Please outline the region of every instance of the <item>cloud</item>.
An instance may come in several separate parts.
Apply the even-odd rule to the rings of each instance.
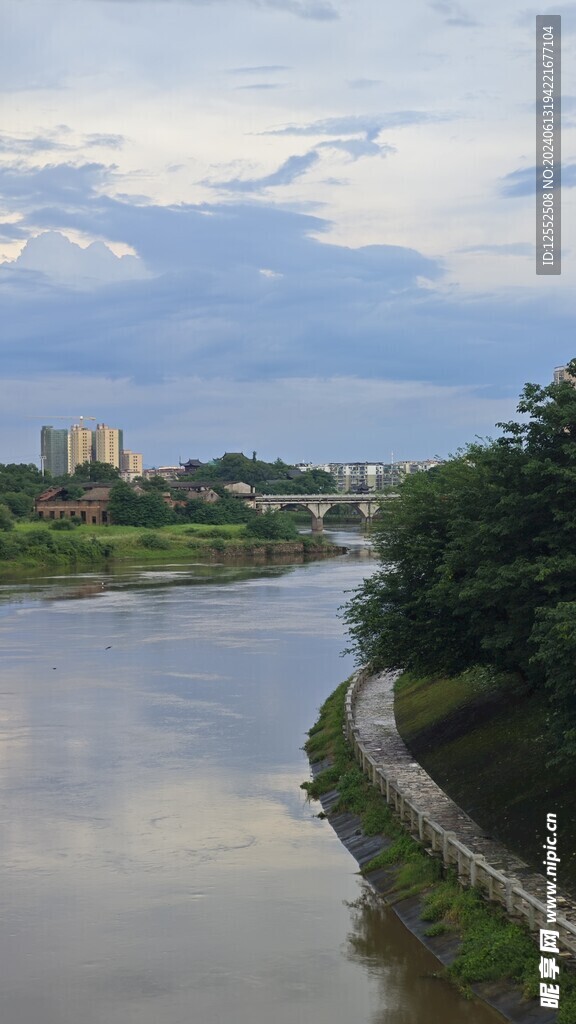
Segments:
[[[356,460],[360,453],[387,461],[392,448],[397,458],[425,458],[449,454],[454,436],[471,441],[476,433],[496,435],[495,422],[513,418],[517,399],[512,387],[507,394],[490,395],[482,387],[433,384],[413,377],[400,381],[345,375],[282,377],[239,382],[222,374],[209,378],[189,371],[153,382],[137,382],[132,376],[114,377],[104,373],[93,375],[50,372],[46,374],[6,377],[1,385],[0,424],[0,437],[6,437],[23,407],[44,408],[48,394],[52,409],[68,410],[71,393],[79,407],[91,409],[101,420],[123,427],[130,449],[143,452],[146,465],[175,463],[180,455],[193,454],[185,448],[195,437],[193,455],[205,460],[230,449],[232,438],[236,449],[250,452],[257,444],[259,457],[272,459],[279,455],[291,461]],[[20,459],[29,462],[37,446],[38,427],[31,421],[22,435]],[[0,461],[13,461],[14,444],[0,452]],[[429,425],[425,435],[420,427],[423,420]]]
[[[336,139],[328,142],[320,143],[318,148],[336,149],[345,153],[353,160],[357,160],[364,157],[368,157],[377,156],[384,157],[397,152],[396,147],[388,144],[379,144],[373,141],[365,139],[350,139],[346,140]]]
[[[59,140],[59,139],[48,134],[28,137],[14,135],[0,134],[0,152],[9,154],[28,155],[36,155],[41,152],[58,151],[67,151],[74,150],[74,147]]]
[[[338,12],[334,5],[327,0],[241,0],[242,3],[247,3],[251,6],[261,9],[284,11],[295,15],[300,18],[324,21],[329,20],[335,20],[339,18]],[[100,3],[163,3],[167,4],[174,3],[181,3],[192,6],[207,6],[219,2],[227,2],[227,0],[96,0]]]
[[[100,147],[116,149],[121,149],[125,142],[124,136],[117,134],[94,133],[83,136],[83,145],[89,148],[96,147]]]
[[[500,179],[500,194],[506,197],[513,198],[535,195],[536,167],[517,169]],[[567,164],[562,166],[562,188],[572,188],[576,186],[576,164]]]
[[[265,188],[289,185],[304,174],[320,160],[317,152],[313,150],[305,154],[292,156],[282,163],[278,169],[270,174],[258,178],[246,179],[235,178],[224,181],[210,182],[210,187],[224,189],[229,191],[251,193],[261,192]]]
[[[79,165],[68,163],[29,166],[15,163],[9,166],[0,167],[0,195],[10,200],[13,208],[27,207],[36,200],[43,201],[48,195],[51,202],[67,204],[76,200],[84,200],[97,192],[100,186],[109,181],[113,168],[100,163],[86,163]]]
[[[369,89],[381,84],[382,84],[382,79],[358,78],[348,81],[348,86],[353,89]]]
[[[0,134],[0,153],[34,157],[37,161],[39,154],[46,152],[75,152],[80,153],[83,149],[100,147],[111,149],[119,149],[124,145],[125,139],[122,135],[94,133],[81,136],[77,143],[62,140],[62,135],[70,140],[70,130],[62,126],[57,130],[40,135],[31,136]]]
[[[444,2],[441,0],[430,4],[431,9],[443,16],[444,23],[453,27],[471,27],[476,26],[480,23],[469,15],[460,4]]]
[[[227,73],[236,75],[259,74],[264,74],[273,73],[279,71],[286,71],[291,70],[291,67],[287,65],[261,65],[257,66],[238,67],[229,69]]]
[[[535,23],[535,19],[537,15],[559,15],[562,20],[562,33],[565,35],[576,31],[576,4],[561,4],[548,8],[544,10],[540,7],[528,8],[523,9],[516,17],[516,25],[523,27],[530,27],[533,31]]]
[[[290,124],[267,129],[259,134],[265,135],[284,136],[363,135],[370,140],[375,139],[382,130],[418,124],[432,123],[451,120],[453,115],[436,113],[428,111],[401,110],[378,115],[348,115],[323,119],[306,124]]]
[[[517,243],[489,244],[483,244],[471,245],[459,248],[456,252],[465,253],[472,253],[479,254],[483,253],[503,255],[533,257],[535,250],[534,244],[519,242]]]
[[[147,278],[149,274],[140,260],[132,256],[117,257],[103,242],[95,242],[84,248],[72,242],[59,232],[45,232],[29,239],[19,257],[11,263],[0,265],[0,282],[4,273],[14,279],[14,274],[22,270],[34,273],[34,284],[39,273],[55,283],[74,288],[92,288],[113,283]]]
[[[273,90],[282,89],[286,87],[284,83],[253,83],[255,84],[244,85],[235,87],[235,91],[245,91],[249,90],[258,91]]]

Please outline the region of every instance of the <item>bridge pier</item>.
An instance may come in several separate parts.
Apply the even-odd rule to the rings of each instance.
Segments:
[[[312,520],[311,518],[312,526],[312,533],[319,533],[323,531],[324,525],[323,516],[319,516],[312,513]]]

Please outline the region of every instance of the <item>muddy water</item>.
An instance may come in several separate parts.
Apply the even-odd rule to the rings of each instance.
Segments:
[[[102,574],[39,579],[0,587],[0,816],[0,1020],[5,1024],[356,1024],[448,1021],[488,1024],[495,1015],[465,1002],[432,975],[438,965],[391,913],[363,899],[354,861],[302,797],[299,784],[308,772],[300,746],[322,700],[352,668],[340,654],[344,641],[336,608],[372,567],[357,537],[347,536],[356,547],[348,558],[292,567],[162,566]]]

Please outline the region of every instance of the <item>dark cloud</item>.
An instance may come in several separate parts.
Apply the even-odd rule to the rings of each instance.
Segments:
[[[449,386],[472,381],[479,387],[498,379],[516,381],[520,364],[528,377],[542,361],[541,336],[555,337],[556,352],[569,345],[574,330],[571,298],[559,295],[553,309],[530,289],[515,292],[514,301],[485,294],[477,300],[436,290],[429,284],[443,280],[443,265],[410,248],[379,244],[355,249],[318,240],[330,225],[321,218],[259,203],[237,203],[165,206],[122,200],[105,195],[102,165],[74,168],[64,165],[61,176],[54,167],[48,175],[22,169],[19,197],[22,220],[17,230],[78,230],[86,237],[107,238],[130,245],[153,276],[146,280],[100,281],[97,291],[73,289],[67,281],[51,281],[35,268],[12,264],[0,266],[2,317],[0,336],[4,374],[25,374],[31,365],[37,373],[82,373],[134,378],[154,389],[164,379],[191,373],[206,381],[224,376],[238,382],[239,394],[251,382],[290,378],[316,378],[321,367],[331,377],[430,381]],[[60,200],[71,189],[73,201]]]
[[[14,164],[0,168],[0,195],[9,200],[13,208],[28,208],[36,201],[44,201],[49,197],[52,203],[70,203],[79,198],[83,203],[95,193],[99,187],[109,180],[110,174],[114,169],[99,163],[91,163],[76,165],[66,163],[29,167],[23,164]]]

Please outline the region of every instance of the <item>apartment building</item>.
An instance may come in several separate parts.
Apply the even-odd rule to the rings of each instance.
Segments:
[[[73,473],[77,466],[81,465],[87,461],[92,461],[93,436],[93,432],[89,429],[75,423],[71,428],[68,435],[68,472]]]
[[[110,428],[105,423],[98,424],[94,433],[93,458],[97,461],[108,464],[120,470],[120,457],[123,442],[122,431],[116,428]]]
[[[68,471],[68,429],[56,429],[50,425],[44,425],[41,429],[41,453],[42,471],[54,476],[65,475]]]

